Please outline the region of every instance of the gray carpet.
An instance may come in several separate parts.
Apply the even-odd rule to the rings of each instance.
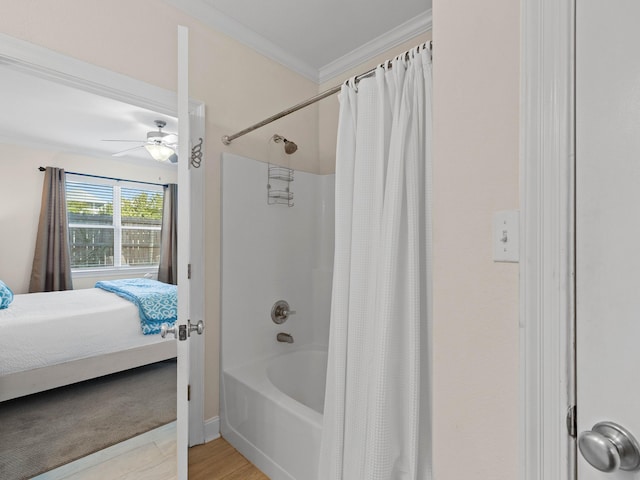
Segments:
[[[0,479],[7,480],[27,479],[172,421],[176,419],[176,366],[175,359],[150,365],[69,386],[0,403]]]

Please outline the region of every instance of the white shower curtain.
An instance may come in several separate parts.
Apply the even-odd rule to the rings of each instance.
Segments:
[[[423,46],[395,59],[391,69],[379,67],[373,77],[343,85],[340,96],[340,111],[336,167],[336,236],[327,382],[319,473],[319,480],[425,480],[431,478],[431,433],[430,356],[429,347],[431,299],[430,273],[431,265],[431,51]]]

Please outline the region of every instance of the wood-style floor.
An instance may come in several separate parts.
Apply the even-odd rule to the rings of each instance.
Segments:
[[[211,442],[201,445],[193,447],[189,450],[189,480],[269,480],[266,476],[237,451],[227,442],[224,439],[220,438]]]
[[[173,423],[113,446],[72,463],[35,477],[34,480],[176,480],[176,458],[175,423]],[[270,480],[223,439],[219,438],[203,445],[192,447],[189,451],[189,480]]]

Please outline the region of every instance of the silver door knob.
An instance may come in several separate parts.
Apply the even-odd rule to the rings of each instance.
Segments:
[[[189,336],[192,332],[198,332],[196,333],[200,335],[203,333],[204,329],[204,325],[202,320],[199,320],[196,324],[192,324],[189,319],[188,324],[189,332]]]
[[[176,337],[177,339],[177,330],[175,325],[171,327],[170,328],[168,324],[162,324],[160,334],[162,338],[165,338],[167,334],[173,334],[175,339]]]
[[[599,422],[591,430],[583,432],[579,435],[578,444],[580,451],[587,462],[597,469],[603,472],[612,472],[618,470],[634,471],[640,468],[640,446],[631,433],[619,425],[611,422]]]

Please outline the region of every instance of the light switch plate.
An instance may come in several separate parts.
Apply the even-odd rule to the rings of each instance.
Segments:
[[[493,219],[493,258],[495,262],[519,262],[519,211],[514,210],[504,211],[495,212]]]

